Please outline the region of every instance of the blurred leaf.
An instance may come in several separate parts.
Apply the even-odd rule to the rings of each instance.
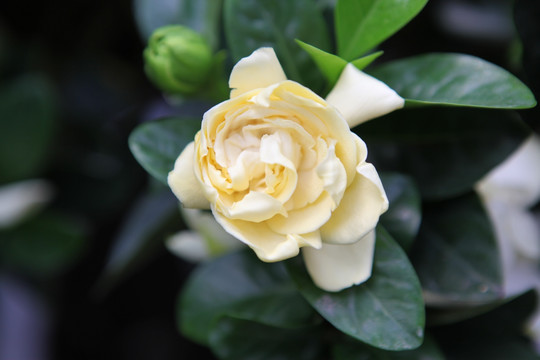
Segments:
[[[129,138],[129,146],[134,156],[141,166],[157,179],[167,185],[167,175],[173,168],[176,160],[187,144],[194,140],[194,136],[201,126],[201,120],[188,118],[166,118],[139,125],[132,133]]]
[[[29,74],[18,78],[0,88],[0,113],[2,117],[0,121],[0,183],[4,183],[38,176],[46,164],[46,160],[51,153],[55,131],[57,127],[56,106],[53,88],[46,78],[39,74]]]
[[[335,346],[333,350],[333,360],[419,360],[444,360],[445,358],[438,346],[431,337],[426,337],[422,345],[418,348],[413,350],[395,351],[386,351],[370,347],[357,341],[348,340],[342,341]]]
[[[0,232],[0,261],[6,266],[26,273],[36,277],[48,277],[57,275],[71,265],[78,257],[84,248],[85,240],[83,230],[80,225],[64,215],[45,212],[16,227]]]
[[[417,348],[422,343],[425,317],[420,284],[412,266],[401,248],[380,225],[377,229],[377,236],[373,272],[371,278],[365,283],[334,293],[324,291],[316,286],[300,263],[288,262],[288,269],[300,292],[319,313],[339,330],[359,340],[372,346],[388,350],[405,350]]]
[[[140,33],[144,41],[146,42],[154,30],[162,26],[176,24],[187,26],[203,35],[209,43],[215,49],[218,47],[220,34],[219,29],[221,18],[221,12],[222,0],[199,0],[195,1],[187,0],[135,0],[133,1],[135,19]]]
[[[243,359],[280,360],[311,360],[320,358],[320,354],[322,346],[321,339],[321,329],[312,327],[292,329],[285,329],[261,324],[246,320],[224,317],[215,326],[210,336],[210,346],[220,359],[232,360]]]
[[[126,218],[114,240],[104,269],[98,284],[98,289],[102,291],[106,290],[131,270],[138,263],[152,255],[156,244],[161,244],[166,233],[171,230],[170,224],[180,223],[180,215],[178,209],[178,201],[169,189],[143,194],[135,203]]]
[[[441,54],[428,54],[391,62],[376,68],[371,74],[385,83],[397,92],[412,105],[437,104],[492,108],[513,109],[529,108],[535,106],[536,102],[532,93],[519,79],[507,71],[495,65],[470,55],[443,53]]]
[[[319,69],[326,78],[330,87],[333,87],[340,77],[342,71],[348,63],[347,61],[336,55],[324,51],[297,39],[297,42],[311,57]],[[382,50],[378,52],[374,53],[355,60],[352,62],[360,71],[366,67],[382,54]]]
[[[419,13],[427,2],[427,0],[338,0],[335,11],[335,20],[337,37],[338,53],[341,57],[349,61],[360,56],[369,50],[375,47],[392,35],[400,29]]]
[[[426,303],[434,305],[448,305],[481,304],[498,300],[502,297],[502,276],[497,245],[490,221],[480,201],[474,192],[459,198],[426,205],[419,236],[412,251],[412,260],[423,287]]]
[[[294,1],[284,0],[267,1],[245,0],[226,0],[224,8],[224,21],[227,40],[234,61],[236,62],[261,47],[273,47],[288,78],[299,82],[315,90],[322,85],[321,79],[309,55],[300,48],[294,39],[298,39],[324,50],[329,49],[330,43],[326,24],[319,9],[315,5],[313,0],[298,0]]]
[[[401,246],[404,250],[408,251],[413,243],[419,229],[421,221],[421,203],[420,194],[413,180],[407,176],[396,173],[381,173],[380,176],[390,204],[388,211],[381,216],[380,222],[383,226],[394,238]]]
[[[523,333],[525,323],[534,311],[537,305],[537,294],[533,291],[529,291],[494,310],[472,319],[448,326],[434,327],[434,333],[441,347],[450,359],[518,359],[522,360],[535,359],[539,357],[530,341],[526,340]]]
[[[203,264],[196,269],[184,287],[178,305],[178,319],[181,331],[184,335],[197,342],[204,344],[208,343],[211,331],[220,317],[227,315],[235,318],[254,321],[262,324],[284,328],[294,328],[313,324],[315,314],[309,305],[295,289],[281,263],[264,263],[254,256],[250,251],[246,250],[241,252],[229,254],[215,260]]]
[[[427,199],[441,199],[463,194],[471,190],[474,184],[493,168],[500,163],[518,147],[530,133],[515,112],[506,111],[454,108],[423,108],[396,112],[379,119],[366,123],[355,129],[366,142],[370,151],[370,158],[379,171],[397,171],[411,176],[418,186],[423,197]]]

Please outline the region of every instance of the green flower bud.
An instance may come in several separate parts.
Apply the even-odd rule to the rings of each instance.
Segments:
[[[144,51],[145,71],[149,79],[159,88],[165,92],[172,94],[180,94],[189,95],[198,91],[206,81],[211,70],[213,58],[211,49],[205,39],[196,32],[186,27],[178,25],[172,25],[159,28],[151,35],[148,46]]]

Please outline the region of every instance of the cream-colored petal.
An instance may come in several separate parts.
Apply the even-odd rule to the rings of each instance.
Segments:
[[[230,98],[236,97],[246,92],[259,88],[264,88],[277,83],[287,80],[286,76],[273,49],[271,48],[260,48],[252,53],[251,55],[240,60],[234,67],[231,73],[228,86],[232,89]]]
[[[54,191],[51,185],[43,180],[35,179],[11,183],[0,187],[0,229],[5,227],[14,226],[27,218],[43,207],[52,199]]]
[[[349,63],[342,72],[338,81],[332,90],[327,96],[326,100],[340,111],[347,121],[351,128],[371,119],[381,116],[398,109],[404,107],[404,99],[399,96],[395,91],[379,80],[359,70],[353,65]]]
[[[309,246],[316,249],[320,249],[322,246],[322,240],[319,231],[315,231],[310,233],[304,234],[290,234],[287,236],[291,237],[298,243],[299,247],[308,246]]]
[[[317,286],[324,290],[335,292],[366,281],[371,275],[375,241],[375,231],[371,231],[355,243],[346,245],[336,245],[323,243],[321,249],[316,249],[308,247],[302,248],[302,252],[308,272]]]
[[[346,190],[342,200],[338,207],[332,214],[331,218],[321,229],[322,238],[325,243],[339,244],[350,244],[357,241],[375,228],[378,222],[380,215],[388,209],[388,200],[379,177],[373,165],[369,163],[363,163],[357,166],[357,174],[353,182]]]
[[[274,262],[284,260],[296,256],[299,252],[299,248],[298,244],[293,237],[279,234],[271,230],[266,224],[266,222],[258,223],[240,220],[236,220],[228,219],[217,211],[213,210],[214,215],[216,219],[225,230],[254,250],[256,254],[262,261],[269,262]]]
[[[256,222],[260,222],[268,219],[278,214],[284,214],[286,213],[281,202],[280,201],[265,193],[251,191],[239,201],[234,203],[229,207],[224,207],[220,209],[227,218]]]
[[[190,142],[177,159],[175,163],[174,168],[168,175],[168,183],[171,189],[176,196],[185,207],[192,208],[209,209],[210,207],[209,203],[204,194],[203,187],[195,175],[194,170],[194,151],[195,147],[194,142]]]

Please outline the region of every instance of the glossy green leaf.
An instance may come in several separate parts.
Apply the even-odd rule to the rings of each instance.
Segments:
[[[418,348],[413,350],[395,351],[386,351],[367,346],[358,341],[344,340],[335,345],[333,349],[333,360],[419,360],[444,360],[445,358],[443,354],[432,337],[426,337],[422,345]]]
[[[195,1],[187,0],[134,0],[133,4],[136,23],[143,40],[147,41],[153,31],[162,26],[176,24],[187,26],[198,32],[206,38],[209,43],[213,48],[217,48],[219,42],[222,0],[199,0]]]
[[[482,304],[498,300],[502,297],[502,276],[498,250],[496,241],[490,221],[478,197],[473,193],[458,198],[426,205],[420,232],[412,252],[412,260],[423,287],[426,303],[434,305],[445,305]]]
[[[167,185],[167,175],[173,168],[176,160],[186,145],[193,141],[195,133],[200,129],[201,123],[201,119],[175,118],[167,118],[150,122],[139,125],[131,134],[129,138],[129,146],[132,153],[141,166],[157,179]]]
[[[338,50],[338,55],[347,60],[351,60],[360,56],[369,50],[375,47],[400,29],[419,13],[427,2],[427,0],[338,0],[335,12],[335,19]]]
[[[319,359],[322,351],[321,329],[312,327],[289,329],[278,328],[246,320],[224,317],[217,324],[212,331],[210,338],[210,346],[220,359],[229,360],[247,359],[276,360],[308,360]]]
[[[513,109],[529,108],[536,104],[533,94],[522,82],[509,72],[493,64],[473,56],[460,54],[441,53],[439,54],[428,54],[391,62],[374,69],[371,74],[384,82],[402,96],[410,105],[434,104],[494,108]]]
[[[337,292],[325,292],[314,284],[301,263],[288,262],[288,269],[300,292],[319,313],[340,331],[372,346],[388,350],[405,350],[417,348],[422,343],[425,317],[423,300],[419,281],[406,255],[400,247],[380,225],[377,229],[377,234],[373,272],[371,278],[365,283]]]
[[[184,287],[178,305],[178,320],[182,333],[191,339],[200,343],[207,344],[212,329],[220,318],[227,315],[235,318],[254,321],[262,324],[284,328],[294,328],[312,324],[314,320],[314,313],[310,306],[295,289],[281,263],[263,263],[249,250],[229,254],[206,263],[197,268]]]
[[[419,229],[421,220],[421,203],[420,194],[414,182],[410,177],[397,173],[381,173],[380,176],[389,201],[389,209],[380,217],[380,222],[383,226],[407,252],[413,243]]]
[[[330,43],[326,24],[319,9],[315,5],[313,0],[299,0],[293,1],[285,0],[267,1],[245,0],[226,0],[224,8],[224,22],[227,41],[234,61],[236,62],[260,47],[273,47],[288,78],[299,82],[315,90],[322,85],[321,79],[309,55],[298,46],[294,39],[298,39],[324,50],[329,49]]]
[[[379,171],[395,171],[409,175],[414,179],[425,199],[440,199],[452,197],[470,191],[476,182],[513,152],[530,133],[515,112],[508,111],[456,108],[421,108],[396,112],[379,119],[363,124],[355,130],[366,142],[370,151],[370,161],[374,163]]]
[[[81,254],[86,241],[83,227],[77,222],[72,219],[61,214],[44,212],[16,227],[0,231],[0,262],[8,267],[37,278],[57,276],[75,262]]]
[[[347,61],[336,55],[324,51],[301,41],[297,40],[297,43],[309,54],[316,64],[319,69],[326,78],[330,87],[333,87],[338,80],[341,73],[347,64]],[[353,64],[360,70],[364,69],[383,53],[382,51],[377,52],[352,61]]]
[[[53,141],[58,124],[56,114],[56,101],[53,88],[46,78],[39,74],[29,74],[6,83],[0,88],[0,113],[2,118],[0,122],[0,183],[4,183],[41,175],[52,149]]]
[[[164,236],[179,227],[173,224],[180,224],[180,214],[178,208],[179,203],[169,189],[163,189],[142,195],[134,204],[130,212],[126,214],[126,220],[120,227],[119,232],[115,237],[99,282],[97,286],[100,291],[106,291],[136,267],[155,254],[156,247],[163,242]]]

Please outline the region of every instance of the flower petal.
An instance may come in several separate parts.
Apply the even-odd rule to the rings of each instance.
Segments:
[[[218,211],[212,210],[216,219],[225,230],[254,250],[256,254],[262,261],[269,262],[281,261],[296,256],[299,252],[299,246],[295,238],[292,236],[278,234],[270,229],[265,222],[261,223],[255,223],[247,221],[229,219],[222,215]]]
[[[209,209],[210,207],[209,203],[204,194],[202,186],[196,177],[194,171],[194,151],[195,147],[194,142],[190,142],[177,159],[175,163],[174,168],[168,175],[168,184],[175,195],[180,201],[184,207],[192,208]]]
[[[363,162],[356,169],[357,173],[352,183],[345,191],[342,201],[333,213],[330,219],[320,230],[324,243],[343,244],[348,244],[353,243],[364,236],[375,227],[381,214],[385,212],[388,208],[388,200],[377,172],[375,168],[372,164]]]
[[[53,187],[43,180],[36,179],[34,180],[27,180],[11,183],[0,187],[0,229],[6,227],[12,226],[17,224],[33,214],[51,200],[54,192]]]
[[[373,230],[355,243],[346,245],[336,245],[323,243],[321,249],[316,249],[308,247],[302,248],[302,252],[308,272],[317,286],[326,291],[339,291],[348,287],[359,284],[367,280],[371,276],[375,239],[375,231]]]
[[[393,90],[379,80],[359,70],[353,65],[349,63],[344,69],[338,81],[326,98],[327,102],[336,107],[343,115],[351,128],[371,119],[381,116],[400,108],[404,107],[404,100]]]
[[[273,49],[271,48],[260,48],[247,57],[243,58],[233,67],[229,81],[229,87],[232,88],[230,97],[233,98],[254,89],[267,87],[274,84],[287,80],[286,76]]]

